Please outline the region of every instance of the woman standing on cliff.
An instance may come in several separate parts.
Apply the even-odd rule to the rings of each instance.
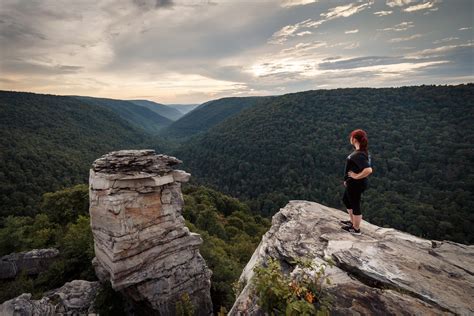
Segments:
[[[340,227],[343,229],[353,234],[360,235],[360,225],[362,218],[360,203],[361,201],[361,195],[368,187],[368,177],[373,171],[372,169],[371,156],[368,152],[368,142],[367,133],[361,129],[356,129],[350,133],[349,138],[351,144],[355,149],[347,158],[345,168],[344,181],[345,191],[342,199],[346,207],[350,217],[350,221],[340,221],[347,226]]]

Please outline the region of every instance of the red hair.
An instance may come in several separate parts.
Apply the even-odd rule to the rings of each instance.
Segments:
[[[351,139],[352,137],[354,138],[358,141],[360,145],[359,150],[363,151],[366,153],[368,153],[368,139],[367,134],[364,130],[360,129],[356,129],[351,132],[350,135]]]

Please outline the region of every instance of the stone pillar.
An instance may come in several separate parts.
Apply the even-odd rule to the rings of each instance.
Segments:
[[[96,160],[90,170],[89,188],[91,225],[94,238],[95,257],[93,262],[97,275],[101,281],[110,281],[114,289],[121,292],[137,306],[151,309],[155,315],[175,315],[175,305],[183,293],[188,293],[198,315],[212,315],[212,304],[210,296],[210,280],[212,273],[199,252],[199,246],[202,242],[200,235],[189,231],[181,214],[184,204],[181,188],[181,183],[189,181],[190,174],[180,170],[174,170],[170,167],[182,162],[176,158],[171,156],[156,154],[154,150],[122,150],[109,153]]]

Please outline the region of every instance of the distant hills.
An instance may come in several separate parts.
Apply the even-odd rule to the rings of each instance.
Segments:
[[[0,91],[0,217],[11,214],[22,215],[34,215],[41,194],[79,183],[87,183],[89,168],[93,160],[110,151],[128,148],[153,148],[162,152],[166,151],[165,143],[145,130],[154,130],[151,126],[145,127],[145,124],[152,124],[152,120],[139,123],[140,115],[149,115],[154,119],[153,115],[157,114],[144,108],[135,105],[138,114],[132,116],[127,120],[122,117],[128,113],[124,107],[129,105],[121,102],[102,99],[82,98],[29,93]]]
[[[80,96],[73,96],[76,98],[84,102],[94,105],[104,106],[107,107],[116,113],[123,119],[129,122],[133,126],[151,134],[157,134],[160,130],[169,125],[174,121],[160,114],[156,111],[149,108],[152,104],[145,106],[136,104],[135,102],[122,100],[99,98]],[[170,108],[170,112],[174,110]],[[153,103],[150,100],[149,103]]]
[[[165,129],[165,134],[175,130],[178,136],[204,131],[182,144],[172,153],[184,161],[183,167],[202,183],[248,202],[253,209],[258,209],[266,216],[270,216],[292,199],[312,200],[336,208],[344,209],[341,199],[344,189],[342,183],[345,159],[352,150],[348,136],[353,129],[362,128],[369,132],[369,151],[373,154],[374,173],[370,177],[368,189],[363,198],[363,217],[377,225],[393,227],[425,238],[446,239],[464,243],[473,243],[474,171],[474,83],[454,86],[417,86],[394,88],[351,88],[307,91],[263,99],[258,104],[223,119],[202,105]],[[232,104],[254,104],[257,99],[219,99],[213,102],[228,102]],[[203,114],[211,112],[209,117]]]
[[[163,117],[167,118],[172,121],[176,121],[177,120],[185,114],[176,108],[165,105],[151,101],[147,100],[128,100],[128,101],[133,103],[147,108],[158,114]]]
[[[209,101],[198,106],[175,122],[174,122],[161,131],[159,135],[175,140],[182,141],[192,136],[206,131],[217,124],[247,108],[254,106],[258,102],[262,102],[273,97],[230,97]]]

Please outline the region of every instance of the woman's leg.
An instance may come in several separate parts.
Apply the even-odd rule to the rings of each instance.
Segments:
[[[360,188],[356,187],[352,187],[348,189],[348,194],[349,200],[352,206],[352,214],[351,218],[353,225],[354,229],[360,229],[360,224],[362,219],[361,208],[361,195],[363,190]]]
[[[353,221],[352,219],[353,224],[353,227],[356,229],[360,229],[360,224],[362,219],[362,215],[353,215]]]
[[[351,222],[354,223],[353,216],[353,212],[349,197],[348,191],[346,187],[343,198],[343,201],[347,209],[347,211],[350,217]]]

